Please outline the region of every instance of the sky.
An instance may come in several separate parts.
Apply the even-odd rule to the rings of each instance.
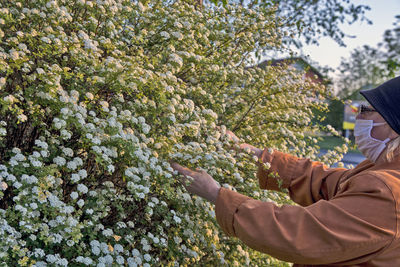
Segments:
[[[308,55],[312,61],[318,62],[320,66],[328,66],[336,70],[338,69],[342,57],[348,58],[353,49],[367,44],[374,47],[383,40],[383,35],[385,30],[393,28],[393,24],[396,20],[394,15],[400,15],[400,0],[351,0],[352,3],[369,5],[371,9],[365,13],[366,17],[372,20],[372,25],[367,24],[367,22],[357,22],[351,25],[343,25],[342,28],[345,33],[356,36],[356,38],[344,38],[347,47],[341,47],[335,42],[332,39],[326,38],[321,39],[319,46],[313,45],[305,46],[303,49],[303,54]],[[329,76],[335,77],[334,72]]]

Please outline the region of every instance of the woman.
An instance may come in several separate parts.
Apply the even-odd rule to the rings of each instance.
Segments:
[[[397,150],[400,145],[400,76],[374,89],[361,92],[371,106],[363,107],[356,118],[355,131],[356,142],[360,151],[368,158],[353,169],[328,168],[320,163],[296,157],[276,151],[270,153],[268,149],[262,150],[247,144],[241,144],[242,149],[248,147],[265,163],[269,162],[272,168],[265,170],[260,166],[257,174],[262,189],[280,190],[279,184],[288,189],[290,197],[300,206],[289,205],[277,206],[272,203],[255,200],[219,186],[210,175],[203,171],[193,171],[174,163],[170,165],[181,174],[193,177],[191,184],[185,188],[190,192],[196,194],[216,204],[216,215],[218,223],[227,235],[237,237],[249,246],[282,260],[295,263],[295,266],[319,265],[374,266],[400,266],[400,155]],[[278,173],[278,178],[269,177],[270,172]],[[233,139],[235,134],[230,133]]]

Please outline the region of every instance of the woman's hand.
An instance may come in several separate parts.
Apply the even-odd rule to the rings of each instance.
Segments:
[[[253,154],[259,158],[261,157],[263,150],[255,147],[251,145],[244,143],[243,143],[239,145],[239,148],[242,150],[248,150],[253,153]],[[230,140],[231,140],[236,143],[239,143],[240,139],[231,131],[230,130],[226,130],[226,134],[229,136]]]
[[[169,165],[175,170],[179,172],[178,173],[182,174],[184,178],[181,181],[184,186],[190,193],[195,194],[209,201],[214,204],[215,204],[219,193],[220,185],[206,172],[202,170],[194,171],[180,165],[177,163],[173,162]]]
[[[234,142],[237,143],[239,143],[240,139],[231,131],[230,130],[226,130],[226,135],[228,135],[229,139]]]

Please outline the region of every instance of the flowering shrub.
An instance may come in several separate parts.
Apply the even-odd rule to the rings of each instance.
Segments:
[[[253,144],[316,158],[317,150],[308,146],[317,140],[304,134],[315,131],[318,127],[311,124],[311,108],[323,107],[324,88],[313,84],[294,71],[283,67],[246,68],[253,63],[251,54],[280,48],[279,20],[274,17],[274,9],[259,8],[248,10],[240,6],[228,5],[223,8],[205,7],[201,10],[184,1],[153,1],[146,5],[128,0],[62,1],[27,0],[0,2],[0,215],[0,260],[10,266],[132,266],[241,265],[286,264],[242,246],[240,241],[223,236],[217,225],[213,206],[201,199],[188,195],[174,176],[168,162],[174,160],[195,168],[204,168],[223,185],[260,199],[283,203],[289,200],[277,193],[260,191],[255,180],[255,161],[248,153],[235,151],[225,133],[227,128],[234,129],[237,134]]]

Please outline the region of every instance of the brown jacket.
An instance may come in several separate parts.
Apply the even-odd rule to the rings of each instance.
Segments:
[[[328,168],[321,163],[299,158],[276,151],[271,155],[265,149],[261,158],[263,162],[271,162],[271,168],[267,171],[260,167],[257,174],[262,189],[279,190],[277,179],[268,174],[278,172],[283,187],[288,189],[291,199],[300,205],[286,205],[278,206],[271,202],[258,201],[225,188],[220,189],[216,205],[216,215],[218,223],[227,235],[237,237],[250,247],[282,260],[295,263],[295,266],[321,265],[326,266],[364,266],[395,267],[400,265],[400,156],[394,162],[376,165],[367,160],[362,162],[355,169]]]

